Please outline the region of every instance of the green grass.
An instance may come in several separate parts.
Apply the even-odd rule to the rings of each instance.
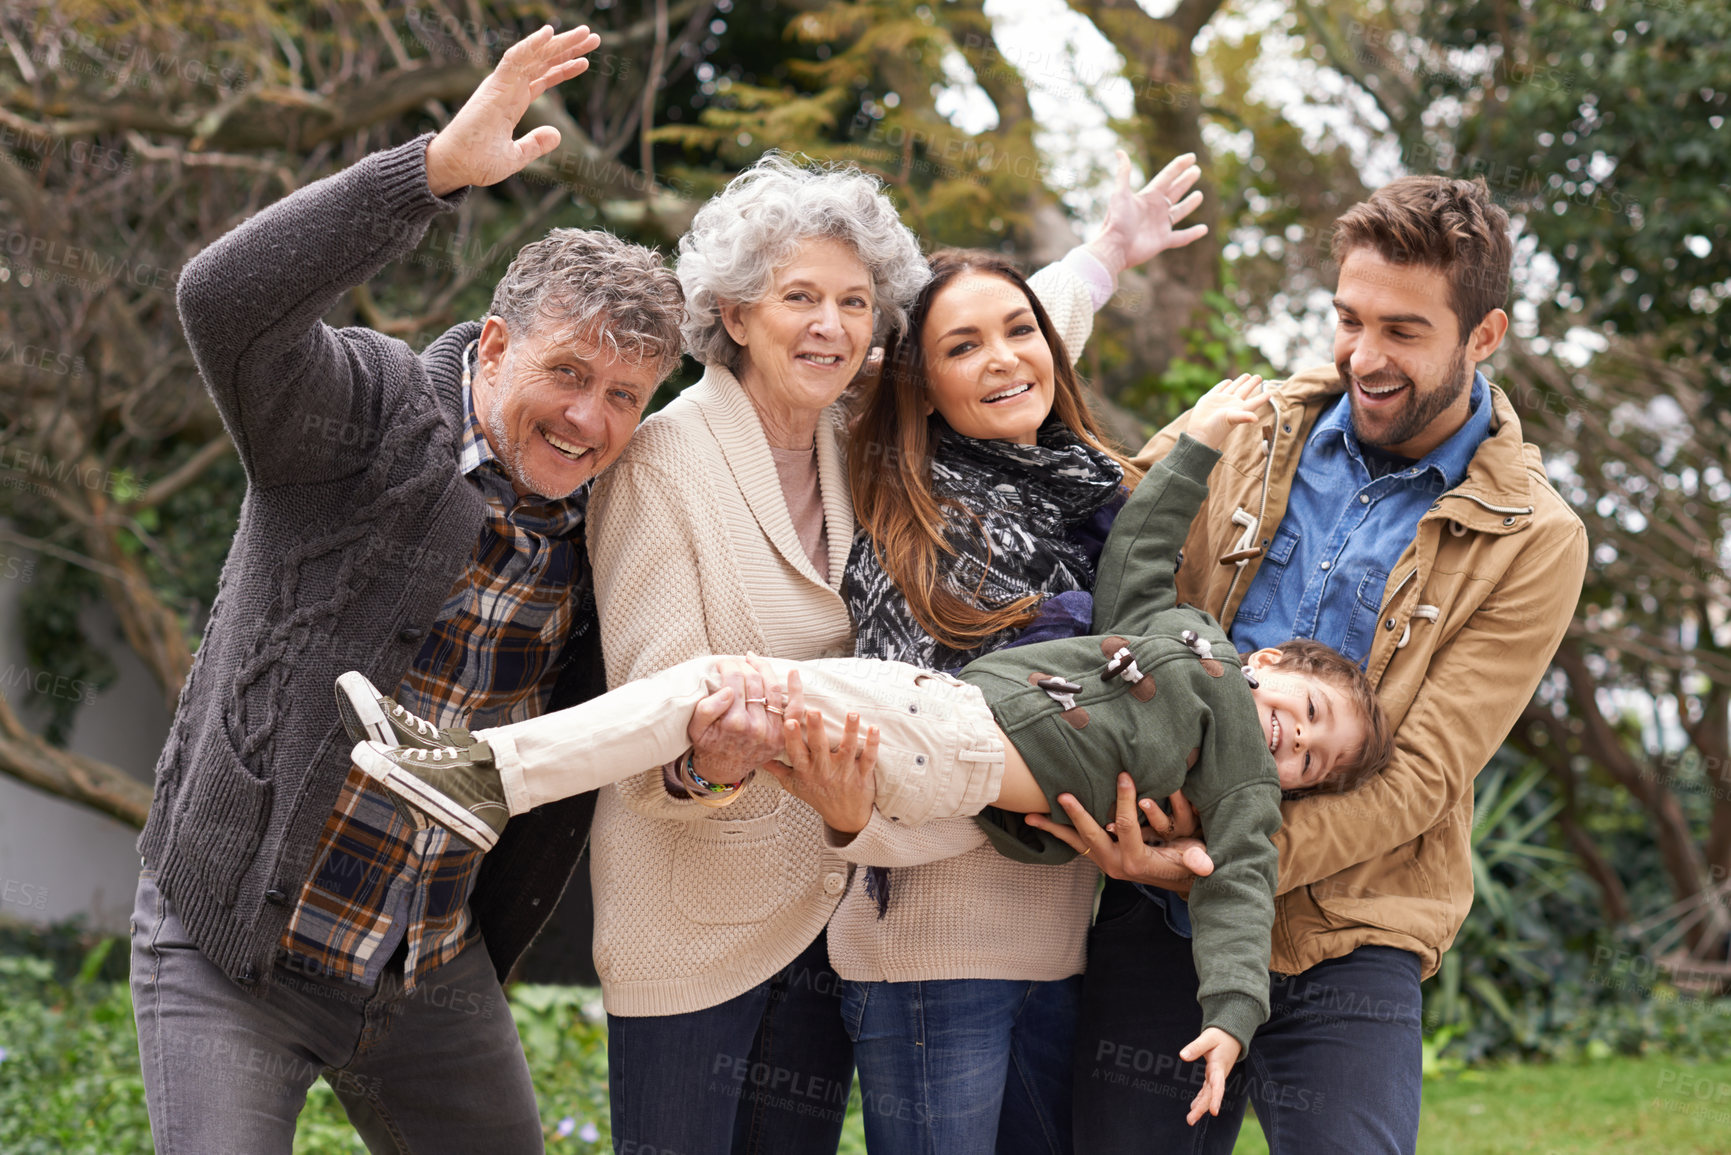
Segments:
[[[1695,1064],[1653,1054],[1643,1058],[1609,1057],[1589,1062],[1487,1067],[1451,1071],[1426,1079],[1419,1149],[1427,1155],[1472,1155],[1655,1152],[1677,1155],[1726,1151],[1731,1125],[1731,1060]],[[117,975],[125,957],[123,939],[77,960],[0,953],[0,1150],[9,1155],[117,1155],[151,1150],[127,986]],[[520,985],[511,990],[512,1008],[534,1077],[549,1152],[608,1152],[605,1019],[595,990]],[[330,1089],[321,1080],[310,1091],[295,1144],[297,1155],[346,1155],[363,1151]],[[843,1155],[863,1155],[856,1086],[842,1147]],[[1254,1119],[1249,1119],[1235,1150],[1246,1155],[1267,1151]]]
[[[1717,1155],[1731,1147],[1731,1062],[1685,1063],[1662,1057],[1616,1057],[1594,1062],[1482,1067],[1426,1079],[1418,1149],[1426,1155],[1625,1155],[1630,1151],[1661,1152],[1665,1155]],[[1266,1155],[1268,1147],[1254,1119],[1247,1119],[1233,1155]]]

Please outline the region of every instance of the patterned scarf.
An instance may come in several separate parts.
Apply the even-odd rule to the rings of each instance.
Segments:
[[[1033,446],[965,437],[944,426],[932,465],[932,489],[937,498],[955,500],[965,512],[946,506],[946,539],[958,552],[943,559],[943,580],[950,590],[986,606],[1003,606],[1030,594],[1046,595],[1091,588],[1094,575],[1086,551],[1071,533],[1117,493],[1122,481],[1121,469],[1108,455],[1084,442],[1057,419],[1049,417]],[[898,660],[926,668],[953,671],[1010,640],[1017,630],[1000,631],[965,651],[946,646],[927,635],[878,559],[864,531],[853,542],[842,590],[857,631],[856,656]]]
[[[946,506],[946,539],[958,552],[944,559],[943,582],[954,592],[988,606],[1003,606],[1030,594],[1046,596],[1093,588],[1093,564],[1073,532],[1119,492],[1123,471],[1111,457],[1085,442],[1053,415],[1042,425],[1032,446],[966,437],[943,425],[932,463],[932,490],[939,499],[953,499],[974,516]],[[1011,641],[1019,629],[1001,631],[962,651],[939,643],[923,629],[879,561],[864,531],[853,542],[842,590],[857,631],[856,656],[899,660],[926,668],[953,671]],[[880,919],[888,909],[888,868],[870,867],[867,873],[867,894],[876,899]]]

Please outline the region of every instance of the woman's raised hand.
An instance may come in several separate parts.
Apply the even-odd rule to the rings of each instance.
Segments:
[[[560,132],[551,126],[540,126],[520,139],[512,138],[516,127],[534,100],[548,89],[588,70],[586,55],[600,45],[600,38],[584,25],[556,35],[550,26],[545,26],[509,48],[493,71],[485,78],[459,112],[428,146],[426,157],[429,190],[441,197],[465,187],[492,185],[511,176],[560,145]]]
[[[1185,431],[1195,440],[1216,450],[1220,449],[1232,427],[1257,421],[1260,410],[1272,404],[1270,396],[1262,390],[1263,378],[1254,374],[1243,374],[1232,380],[1223,380],[1201,397],[1192,409],[1189,423]]]
[[[1126,269],[1141,264],[1164,250],[1188,245],[1208,232],[1206,224],[1179,229],[1175,227],[1204,201],[1201,191],[1189,191],[1202,175],[1194,154],[1186,153],[1175,158],[1139,191],[1131,189],[1131,164],[1127,153],[1118,149],[1116,182],[1101,234],[1085,246],[1115,277]]]

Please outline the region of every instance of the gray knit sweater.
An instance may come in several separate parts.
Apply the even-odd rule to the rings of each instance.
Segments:
[[[425,137],[373,156],[291,195],[234,229],[187,264],[177,298],[189,345],[245,467],[248,485],[217,597],[156,772],[155,801],[138,846],[201,951],[239,983],[260,990],[349,766],[349,746],[334,706],[333,679],[357,668],[383,688],[399,684],[478,540],[486,507],[457,466],[463,427],[460,351],[480,330],[472,321],[448,331],[419,356],[402,341],[362,328],[333,329],[321,321],[345,293],[416,247],[431,220],[462,197],[434,198],[426,184]],[[586,836],[594,796],[583,796],[516,820],[485,865],[471,905],[501,978],[555,906]],[[597,631],[587,619],[588,654],[574,642],[554,705],[569,704],[600,687]]]

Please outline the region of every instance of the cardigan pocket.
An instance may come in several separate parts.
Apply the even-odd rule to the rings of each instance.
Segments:
[[[274,784],[270,779],[258,777],[248,768],[228,736],[225,726],[218,725],[203,749],[210,755],[188,785],[191,795],[182,819],[189,841],[197,845],[196,859],[201,877],[223,907],[233,907],[238,897],[240,885],[252,866],[270,818]]]
[[[691,921],[705,925],[734,925],[764,921],[800,890],[790,886],[793,867],[778,816],[785,797],[770,814],[743,820],[713,819],[685,823],[675,837],[673,866],[671,874],[674,905]]]

